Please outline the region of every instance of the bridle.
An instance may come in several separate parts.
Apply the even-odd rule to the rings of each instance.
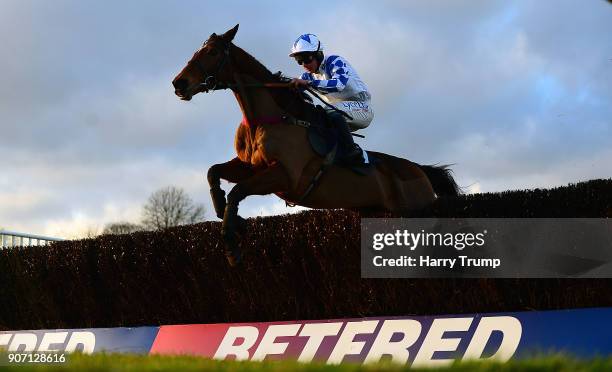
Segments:
[[[194,61],[195,64],[202,73],[206,76],[203,83],[198,85],[202,92],[209,93],[207,92],[218,90],[231,89],[240,87],[247,88],[289,88],[289,82],[259,83],[242,83],[242,84],[223,82],[219,81],[216,75],[218,75],[229,59],[230,53],[230,48],[231,44],[227,44],[223,50],[223,54],[222,58],[212,73],[207,73],[205,68],[204,68],[199,60]]]
[[[221,59],[216,67],[213,72],[207,73],[205,68],[201,64],[198,59],[195,61],[196,65],[204,74],[206,76],[203,83],[199,84],[200,90],[206,93],[210,91],[229,88],[229,85],[219,82],[216,75],[220,72],[227,62],[229,58],[229,54],[230,44],[228,43],[223,50]]]

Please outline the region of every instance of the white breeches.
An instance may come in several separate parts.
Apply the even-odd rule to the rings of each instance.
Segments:
[[[368,127],[374,117],[374,113],[371,106],[369,101],[343,101],[331,104],[336,108],[350,115],[353,119],[347,119],[347,123],[351,131],[354,131]]]

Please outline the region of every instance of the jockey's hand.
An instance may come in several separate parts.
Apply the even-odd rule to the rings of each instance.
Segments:
[[[298,79],[300,78],[294,78],[296,79],[292,79],[290,83],[293,88],[296,89],[304,89],[310,86],[310,84],[308,80]]]

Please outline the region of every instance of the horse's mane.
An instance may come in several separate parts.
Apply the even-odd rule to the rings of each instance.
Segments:
[[[317,109],[306,94],[293,89],[270,89],[273,98],[279,106],[289,111],[294,115],[300,117],[307,113]],[[285,78],[280,73],[276,74],[272,73],[268,68],[247,52],[233,43],[232,42],[233,51],[241,61],[246,63],[241,64],[241,68],[247,73],[262,83],[280,83],[287,82]]]

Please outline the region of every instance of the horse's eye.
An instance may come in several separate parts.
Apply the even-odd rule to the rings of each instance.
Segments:
[[[215,56],[219,53],[218,52],[216,49],[211,49],[209,53],[210,55]]]

